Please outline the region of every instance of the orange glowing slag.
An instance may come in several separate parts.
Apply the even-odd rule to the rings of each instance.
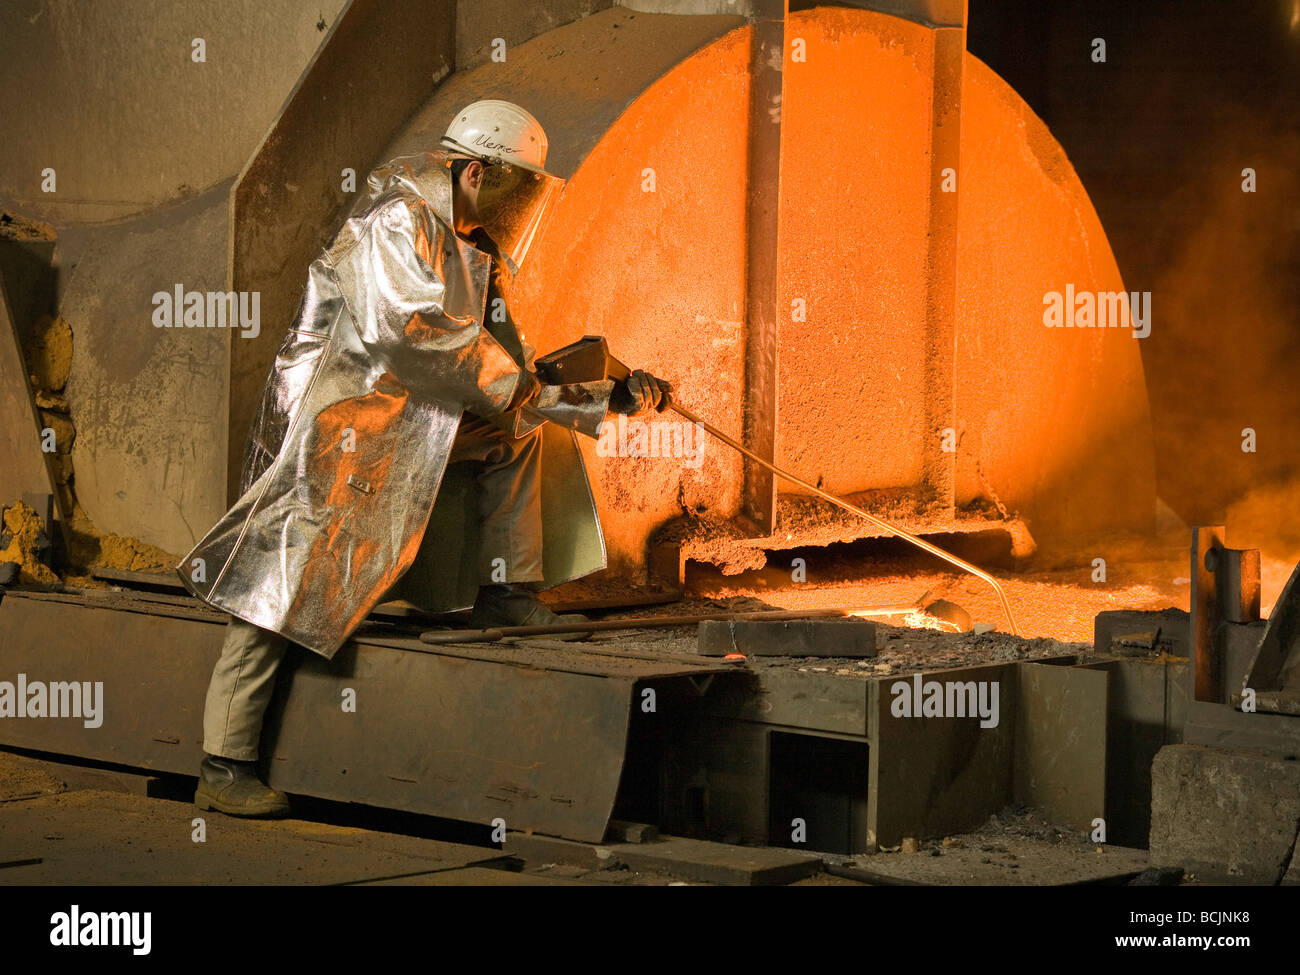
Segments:
[[[843,610],[847,616],[858,618],[903,617],[899,625],[915,628],[929,629],[950,632],[961,632],[956,625],[926,613],[915,605],[906,607],[856,608]]]

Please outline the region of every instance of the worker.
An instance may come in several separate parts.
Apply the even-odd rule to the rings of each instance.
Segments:
[[[608,412],[633,416],[668,407],[670,385],[639,369],[628,380],[545,385],[532,369],[534,354],[505,305],[509,286],[556,201],[564,181],[545,171],[547,137],[537,119],[515,104],[492,100],[474,102],[455,116],[437,150],[396,159],[369,175],[366,190],[342,228],[312,265],[295,319],[278,350],[248,444],[239,499],[177,568],[192,593],[232,616],[208,689],[204,713],[204,751],[196,794],[197,806],[239,816],[284,816],[288,798],[262,781],[257,769],[259,739],[277,668],[290,641],[330,659],[379,602],[398,593],[434,610],[472,606],[471,626],[542,624],[562,621],[538,599],[537,591],[605,567],[604,544],[574,432],[596,438]],[[548,506],[547,490],[562,494]]]

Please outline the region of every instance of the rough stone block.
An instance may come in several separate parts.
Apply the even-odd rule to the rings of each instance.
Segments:
[[[1180,866],[1201,880],[1275,884],[1281,880],[1291,859],[1300,822],[1300,763],[1261,755],[1188,745],[1171,745],[1159,750],[1152,764],[1151,864],[1156,867]]]
[[[1104,611],[1096,615],[1094,626],[1094,647],[1097,653],[1139,656],[1144,643],[1147,651],[1152,655],[1164,653],[1177,657],[1188,657],[1190,653],[1189,630],[1189,616],[1187,612],[1175,609],[1158,611]]]

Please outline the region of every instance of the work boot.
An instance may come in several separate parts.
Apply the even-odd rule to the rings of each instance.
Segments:
[[[289,813],[289,804],[285,794],[266,785],[257,774],[255,762],[233,760],[209,754],[201,764],[195,802],[200,810],[217,810],[232,816],[251,817],[282,817]]]
[[[538,599],[537,595],[524,584],[481,585],[470,618],[470,626],[485,629],[503,626],[528,626],[585,623],[588,619],[580,614],[557,615]],[[567,641],[584,640],[591,636],[591,631],[547,635],[548,639]]]

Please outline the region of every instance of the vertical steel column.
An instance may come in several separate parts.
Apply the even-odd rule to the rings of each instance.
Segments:
[[[752,40],[747,177],[747,285],[746,304],[744,444],[762,458],[774,461],[777,418],[777,258],[778,250],[783,62],[786,55],[785,24],[788,0],[754,0]],[[772,532],[775,518],[775,482],[770,472],[748,460],[744,467],[743,512],[754,521],[760,534]]]
[[[4,283],[0,280],[0,409],[7,422],[0,424],[0,507],[31,494],[54,494],[61,519],[69,519],[53,466],[52,455],[41,449],[41,425],[15,320]],[[45,526],[52,533],[52,526]]]
[[[1193,700],[1221,704],[1225,701],[1222,680],[1222,656],[1218,641],[1218,629],[1221,617],[1217,583],[1213,567],[1215,560],[1211,552],[1225,547],[1225,526],[1202,526],[1193,528],[1191,555],[1191,592],[1190,597],[1192,650]]]
[[[955,505],[955,451],[944,451],[945,429],[956,430],[955,389],[958,214],[961,185],[960,149],[963,76],[967,15],[965,0],[931,4],[927,14],[938,21],[935,30],[931,123],[926,312],[925,331],[927,352],[925,374],[926,436],[923,448],[923,483],[947,508]]]

